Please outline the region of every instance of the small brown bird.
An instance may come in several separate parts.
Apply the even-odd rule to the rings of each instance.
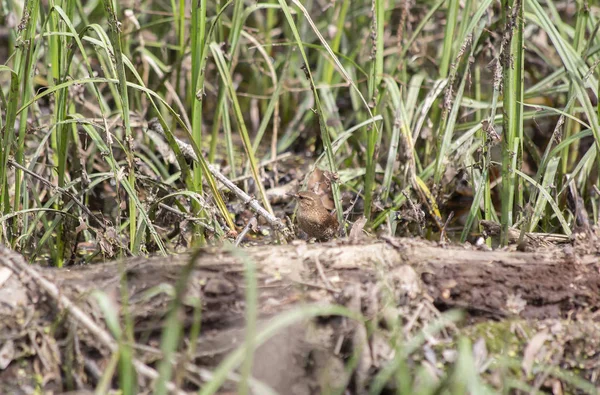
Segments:
[[[296,194],[290,194],[298,200],[299,207],[297,213],[298,225],[309,237],[324,241],[331,239],[337,233],[339,224],[335,216],[331,214],[327,208],[323,204],[321,200],[321,196],[311,192],[303,191]]]

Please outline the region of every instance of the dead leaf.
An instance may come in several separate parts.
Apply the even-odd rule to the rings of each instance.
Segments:
[[[79,217],[79,224],[77,228],[76,229],[76,233],[79,233],[83,231],[88,229],[88,227],[87,225],[81,217]]]
[[[10,363],[11,363],[15,356],[15,352],[14,343],[12,340],[7,340],[4,344],[0,350],[0,370],[6,369]]]
[[[259,229],[258,228],[258,222],[256,217],[252,217],[249,222],[249,226],[252,230],[252,231],[256,233]]]
[[[9,269],[5,267],[0,267],[0,287],[10,278],[13,273],[12,270]]]
[[[113,245],[116,245],[117,241],[118,235],[114,227],[108,227],[105,232],[99,234],[99,245],[103,254],[109,257],[113,257],[114,253]]]
[[[524,310],[527,305],[527,302],[522,298],[520,294],[510,294],[507,299],[506,304],[506,309],[512,313],[517,315]]]
[[[536,359],[542,359],[544,353],[543,348],[544,344],[550,337],[547,330],[543,330],[532,337],[525,349],[522,363],[522,367],[526,375],[528,376],[531,374],[533,365]]]
[[[473,345],[473,352],[474,362],[479,372],[484,372],[488,363],[488,352],[486,342],[484,338],[480,337]]]
[[[316,169],[310,174],[307,185],[308,190],[320,195],[327,192],[327,186],[324,178],[323,171],[318,168],[314,168]]]
[[[362,236],[364,227],[367,221],[366,217],[362,216],[362,217],[355,221],[351,229],[349,237],[352,240],[357,240],[361,238]]]
[[[307,185],[307,190],[315,193],[321,196],[322,203],[328,210],[332,210],[335,206],[332,199],[331,182],[337,178],[335,174],[327,171],[323,171],[317,168],[310,174]]]
[[[564,393],[562,386],[562,383],[557,379],[549,379],[551,380],[552,394],[555,395],[563,395]]]

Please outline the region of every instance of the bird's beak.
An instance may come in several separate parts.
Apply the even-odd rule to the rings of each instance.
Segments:
[[[295,193],[286,193],[286,195],[297,199],[298,197],[299,199],[299,195]]]

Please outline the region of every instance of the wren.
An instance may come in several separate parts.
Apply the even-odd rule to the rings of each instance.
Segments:
[[[296,194],[292,194],[298,201],[299,205],[297,215],[298,225],[310,238],[314,238],[320,241],[325,241],[334,237],[338,229],[338,221],[323,204],[321,200],[321,196],[311,192],[303,191]]]

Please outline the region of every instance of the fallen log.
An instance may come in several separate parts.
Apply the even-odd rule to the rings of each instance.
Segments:
[[[235,250],[231,248],[206,248],[197,253],[169,257],[139,258],[64,269],[29,267],[19,255],[4,248],[0,249],[0,335],[4,341],[35,349],[0,360],[0,393],[21,382],[10,361],[26,358],[43,361],[42,365],[31,363],[32,374],[43,367],[52,372],[43,390],[65,390],[67,382],[62,361],[66,358],[67,343],[79,351],[80,361],[73,362],[71,387],[92,389],[116,345],[107,335],[103,314],[92,294],[97,289],[105,293],[120,312],[122,276],[127,280],[128,310],[135,325],[137,365],[141,385],[150,385],[156,377],[155,365],[161,359],[160,338],[171,304],[174,286],[186,267],[190,268],[181,318],[186,333],[193,324],[194,300],[201,300],[201,331],[196,352],[187,360],[179,353],[176,361],[183,366],[171,387],[194,391],[211,377],[211,371],[230,353],[242,345],[244,340],[246,292],[245,263],[254,262],[258,289],[258,328],[266,328],[278,314],[309,304],[341,305],[368,320],[385,321],[401,317],[406,334],[416,333],[439,316],[439,311],[459,307],[468,311],[470,322],[502,318],[546,320],[582,316],[600,306],[600,264],[593,250],[580,254],[571,245],[534,252],[483,251],[467,246],[443,246],[413,239],[352,241],[340,240],[322,244],[294,243],[282,246],[258,246]],[[374,336],[358,321],[332,315],[318,320],[304,320],[288,327],[256,350],[253,377],[281,393],[314,393],[315,389],[353,387],[359,393],[365,390],[370,375],[389,360],[394,353],[383,345],[375,353]],[[345,372],[344,364],[358,349],[358,364],[352,372]],[[56,330],[50,335],[40,329],[50,325]],[[194,266],[186,266],[192,257]],[[86,323],[80,313],[92,322]]]

